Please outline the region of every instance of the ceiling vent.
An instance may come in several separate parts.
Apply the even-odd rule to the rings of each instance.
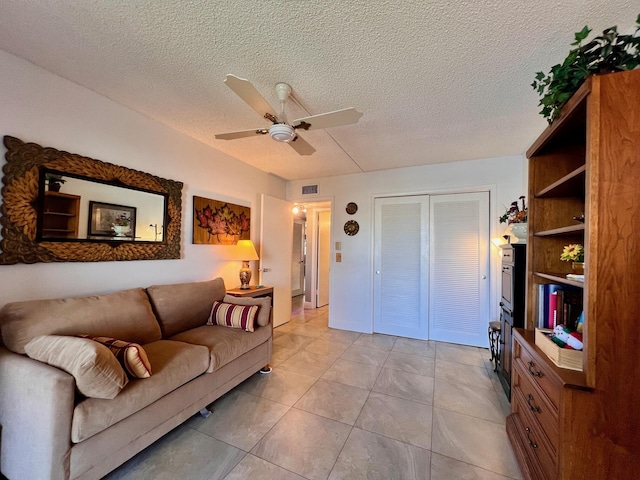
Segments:
[[[302,195],[318,194],[318,185],[308,185],[306,186],[302,186]]]

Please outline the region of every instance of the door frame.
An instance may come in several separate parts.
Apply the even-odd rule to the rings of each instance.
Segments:
[[[295,240],[295,236],[296,225],[301,225],[301,234],[300,243],[301,255],[302,261],[296,264],[301,273],[301,282],[299,294],[293,288],[291,294],[293,299],[293,297],[305,294],[307,288],[306,283],[306,261],[307,263],[306,254],[306,218],[298,218],[294,217],[293,224],[294,239]],[[292,276],[295,263],[292,254]],[[295,241],[292,242],[292,248],[295,248]]]
[[[314,210],[314,212],[316,223],[316,232],[315,255],[316,261],[313,276],[315,283],[315,288],[312,294],[316,307],[319,307],[319,295],[320,289],[319,290],[320,266],[321,261],[320,256],[320,251],[321,247],[320,242],[320,236],[319,219],[321,213],[329,213],[329,232],[328,247],[329,263],[327,275],[328,287],[326,292],[327,298],[327,303],[320,305],[320,307],[327,305],[330,301],[331,269],[332,257],[332,227],[333,227],[331,210],[328,208],[321,208]]]
[[[315,294],[317,287],[316,283],[317,275],[317,236],[318,230],[317,221],[315,217],[315,212],[322,210],[326,210],[330,211],[331,222],[330,237],[331,250],[332,254],[331,265],[334,261],[333,254],[335,245],[333,241],[335,237],[334,226],[334,220],[335,216],[334,207],[334,196],[329,196],[310,199],[306,198],[287,199],[294,204],[304,205],[307,209],[305,226],[306,244],[306,272],[305,277],[306,281],[305,288],[304,309],[316,309],[316,298]],[[330,285],[329,290],[329,302],[331,299],[332,294],[331,290],[333,270],[331,267],[329,281]],[[310,293],[310,299],[308,299],[308,293]]]

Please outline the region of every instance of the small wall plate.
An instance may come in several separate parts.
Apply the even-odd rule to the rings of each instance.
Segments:
[[[350,220],[345,223],[344,228],[345,233],[350,236],[353,236],[357,234],[359,230],[359,224],[354,220]]]
[[[346,212],[351,215],[355,214],[357,212],[358,208],[357,204],[353,202],[351,202],[347,204],[346,208]]]

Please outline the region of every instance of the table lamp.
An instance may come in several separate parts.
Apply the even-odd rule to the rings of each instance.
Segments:
[[[251,269],[249,267],[249,262],[252,260],[258,260],[259,258],[255,248],[251,240],[239,240],[236,245],[236,250],[234,253],[234,258],[241,260],[243,264],[242,268],[240,269],[239,276],[241,284],[240,289],[249,289],[249,283],[251,279],[252,273]]]

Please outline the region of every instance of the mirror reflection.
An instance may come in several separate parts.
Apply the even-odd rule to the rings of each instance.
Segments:
[[[67,173],[43,168],[40,175],[37,239],[41,241],[69,241],[80,240],[154,242],[161,243],[165,241],[164,235],[165,215],[167,204],[167,195],[133,188],[113,185]]]

